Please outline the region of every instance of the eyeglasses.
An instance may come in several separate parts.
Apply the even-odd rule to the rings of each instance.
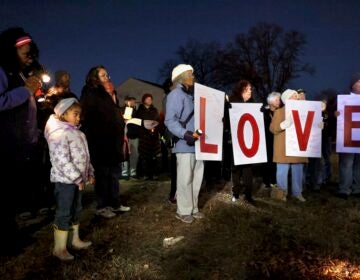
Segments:
[[[107,74],[102,74],[104,75],[99,75],[100,78],[106,78],[110,79],[110,76]]]

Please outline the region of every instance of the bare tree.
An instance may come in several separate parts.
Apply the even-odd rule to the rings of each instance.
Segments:
[[[247,79],[253,83],[259,98],[264,99],[266,95],[272,91],[283,91],[289,81],[298,77],[303,73],[314,74],[314,69],[308,64],[301,62],[302,52],[306,44],[305,35],[297,31],[284,32],[282,28],[273,24],[261,23],[251,28],[247,34],[241,34],[237,35],[234,42],[229,44],[225,50],[217,66],[216,80],[220,85],[227,86],[232,85],[240,79]]]
[[[171,76],[171,71],[177,64],[182,63],[191,64],[194,68],[197,82],[213,87],[224,90],[230,89],[241,79],[248,79],[254,86],[257,99],[264,100],[268,93],[275,91],[283,91],[289,82],[303,74],[314,74],[314,69],[308,64],[302,62],[302,55],[306,42],[305,35],[297,31],[292,31],[284,32],[282,28],[274,24],[261,23],[251,28],[247,33],[241,33],[236,36],[235,40],[227,45],[226,48],[222,48],[219,43],[214,42],[206,43],[201,43],[195,40],[191,40],[184,46],[180,46],[176,52],[176,59],[169,60],[164,63],[159,72],[162,78],[167,78]]]
[[[210,86],[215,86],[216,84],[214,81],[213,76],[216,71],[216,65],[219,64],[217,60],[221,55],[222,52],[219,44],[215,42],[206,43],[202,43],[198,41],[194,40],[189,40],[185,46],[180,46],[176,52],[176,59],[167,60],[159,70],[160,76],[165,79],[171,76],[171,72],[173,68],[177,65],[181,63],[190,64],[194,69],[195,74],[197,82]]]

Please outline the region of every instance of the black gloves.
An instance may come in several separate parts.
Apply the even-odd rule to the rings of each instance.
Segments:
[[[198,138],[193,136],[193,132],[189,131],[185,131],[187,132],[184,135],[184,139],[187,143],[187,145],[192,146],[194,146],[194,144],[197,139]]]

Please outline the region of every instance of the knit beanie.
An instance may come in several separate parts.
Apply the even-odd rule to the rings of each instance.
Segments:
[[[57,104],[54,109],[55,114],[59,117],[64,114],[71,105],[78,102],[78,100],[77,99],[72,97],[73,98],[67,98],[60,100]]]
[[[190,65],[184,64],[180,64],[176,66],[172,71],[172,76],[171,80],[173,81],[179,76],[183,73],[187,71],[190,71],[194,72],[194,70],[192,66]]]
[[[292,95],[297,94],[297,91],[291,89],[287,89],[282,93],[281,98],[282,101],[285,105],[286,99],[287,101],[290,97],[291,98]]]

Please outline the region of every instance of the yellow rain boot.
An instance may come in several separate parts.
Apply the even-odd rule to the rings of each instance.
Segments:
[[[74,259],[74,256],[73,256],[68,252],[66,247],[67,243],[68,235],[69,232],[67,231],[59,230],[55,228],[54,231],[54,243],[53,256],[57,257],[58,258],[62,261],[69,261]]]
[[[86,249],[93,244],[89,241],[82,241],[79,237],[79,224],[72,226],[72,240],[71,245],[72,245],[74,249],[80,250],[82,249]]]

